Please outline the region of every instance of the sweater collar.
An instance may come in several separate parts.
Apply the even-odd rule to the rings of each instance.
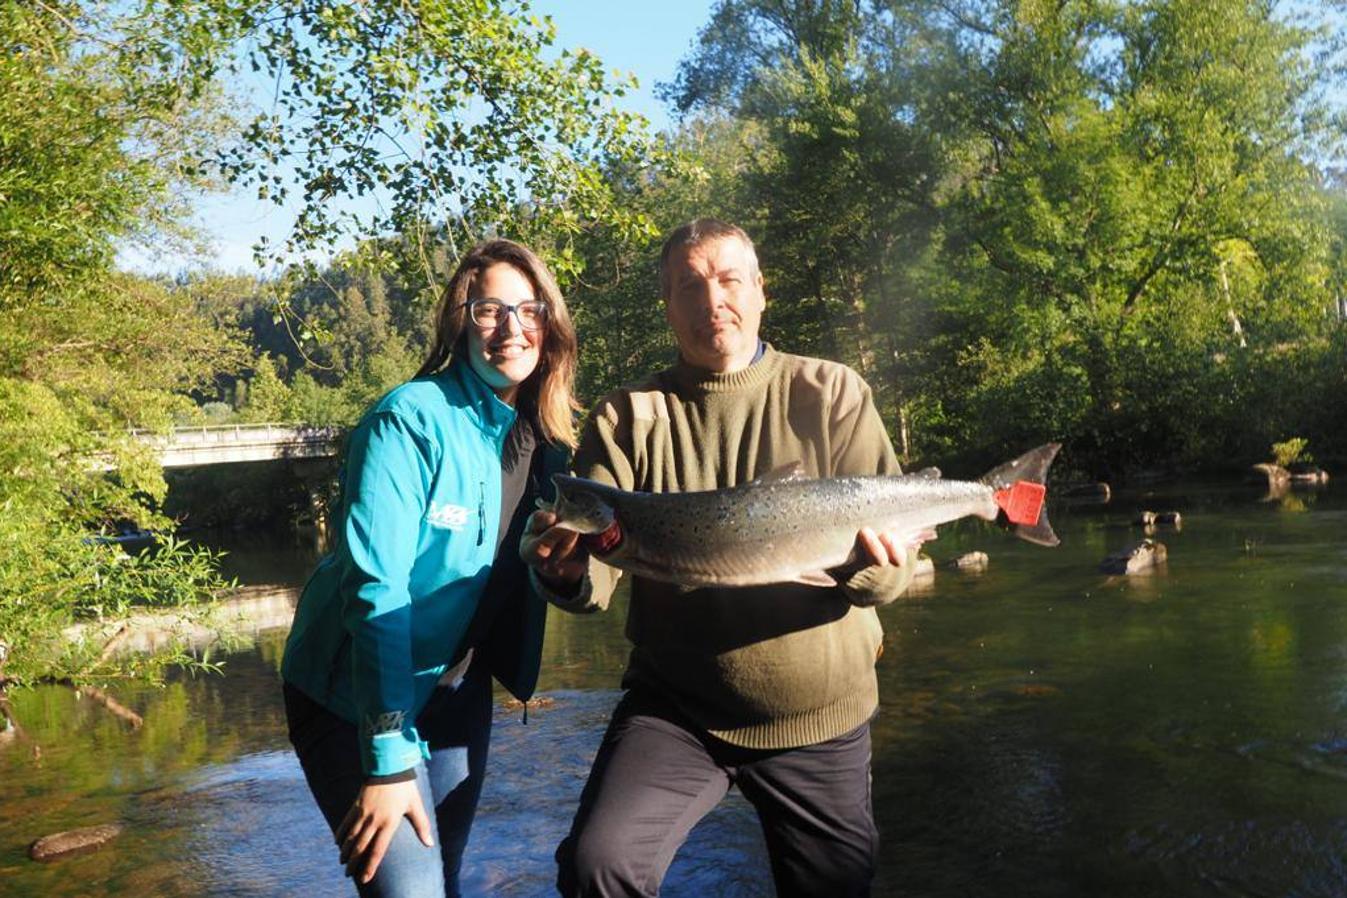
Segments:
[[[514,407],[499,398],[491,387],[473,369],[465,359],[456,356],[439,376],[457,383],[479,427],[485,432],[498,439],[503,439],[513,426],[516,419],[516,411]]]
[[[741,370],[725,374],[713,372],[690,365],[682,357],[668,372],[676,387],[708,393],[731,393],[760,386],[768,382],[780,366],[782,355],[764,342],[762,350],[753,363]]]

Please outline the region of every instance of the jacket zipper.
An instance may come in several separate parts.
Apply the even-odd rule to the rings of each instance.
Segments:
[[[479,504],[478,508],[479,520],[479,530],[477,540],[477,545],[480,546],[484,543],[485,527],[485,485],[484,481],[479,481]]]

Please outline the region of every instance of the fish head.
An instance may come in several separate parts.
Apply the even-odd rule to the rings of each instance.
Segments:
[[[585,534],[595,534],[605,532],[615,521],[615,510],[604,495],[610,488],[589,480],[558,474],[554,474],[552,479],[556,487],[556,498],[551,510],[557,515],[556,525]]]

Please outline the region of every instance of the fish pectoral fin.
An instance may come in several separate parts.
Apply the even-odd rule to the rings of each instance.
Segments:
[[[800,573],[793,581],[806,585],[827,588],[833,588],[839,585],[838,581],[832,576],[825,572],[820,570]]]
[[[803,463],[798,460],[777,467],[753,479],[751,483],[762,483],[795,480],[804,478],[804,470]]]

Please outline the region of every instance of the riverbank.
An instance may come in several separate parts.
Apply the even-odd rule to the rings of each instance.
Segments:
[[[232,589],[211,602],[183,609],[142,613],[117,621],[80,623],[65,629],[63,635],[71,642],[89,641],[119,653],[132,652],[152,653],[179,647],[197,650],[221,640],[232,646],[250,640],[265,630],[289,627],[300,591],[298,587],[274,584],[257,584]]]

